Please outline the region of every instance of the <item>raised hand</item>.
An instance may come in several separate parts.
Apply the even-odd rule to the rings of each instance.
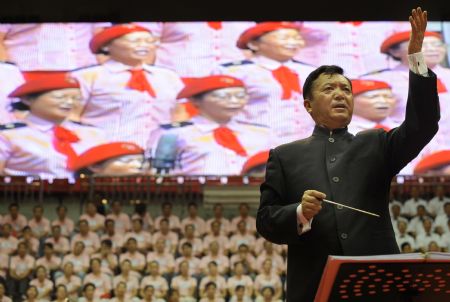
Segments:
[[[419,6],[417,9],[413,9],[411,15],[410,14],[409,19],[411,26],[411,34],[408,49],[408,54],[412,54],[414,53],[421,52],[422,48],[422,44],[424,39],[424,34],[426,29],[427,23],[427,11],[423,11]]]

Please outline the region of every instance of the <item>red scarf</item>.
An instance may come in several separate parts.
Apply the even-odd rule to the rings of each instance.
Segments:
[[[220,145],[224,147],[234,151],[237,154],[243,156],[247,156],[247,153],[232,130],[227,127],[223,126],[216,128],[213,133],[215,141]]]
[[[283,92],[281,99],[286,100],[291,99],[293,91],[301,93],[300,83],[298,75],[293,71],[287,67],[283,66],[279,66],[281,67],[271,71],[273,76],[278,82],[282,86]]]
[[[378,124],[373,127],[376,129],[382,129],[386,131],[387,132],[391,130],[390,128],[385,126],[386,125],[380,124]]]
[[[78,142],[79,138],[75,133],[61,126],[54,126],[53,129],[53,145],[56,151],[62,154],[66,155],[68,164],[72,161],[78,156],[72,147],[71,143]]]
[[[438,93],[444,93],[448,91],[446,87],[442,81],[438,78],[437,81],[437,87]]]
[[[150,96],[155,97],[156,97],[156,95],[151,85],[148,81],[145,75],[145,73],[143,69],[132,69],[128,71],[130,71],[131,75],[126,87],[132,89],[137,90],[143,92],[148,92]]]
[[[207,22],[208,26],[213,29],[215,30],[219,30],[222,29],[222,22]]]

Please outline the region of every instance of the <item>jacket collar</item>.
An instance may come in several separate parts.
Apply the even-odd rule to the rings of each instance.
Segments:
[[[338,137],[342,137],[348,134],[350,134],[348,131],[348,127],[340,128],[331,130],[322,126],[316,125],[313,131],[313,132],[312,136],[325,137],[334,137],[334,138]]]

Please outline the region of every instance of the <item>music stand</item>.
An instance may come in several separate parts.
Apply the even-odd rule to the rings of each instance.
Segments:
[[[329,256],[321,280],[314,302],[340,302],[344,301],[377,302],[450,302],[450,253],[431,253],[425,254],[415,253],[413,254],[383,255],[377,256]]]

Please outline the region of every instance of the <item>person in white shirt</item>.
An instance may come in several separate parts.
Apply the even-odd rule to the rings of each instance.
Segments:
[[[419,189],[415,186],[414,185],[411,189],[411,198],[405,201],[405,202],[402,208],[402,215],[404,215],[409,218],[414,217],[417,213],[417,206],[420,204],[425,206],[426,208],[427,204],[427,201],[421,198]]]
[[[200,302],[223,302],[226,301],[222,298],[216,296],[217,288],[217,284],[211,281],[204,285],[204,294],[203,296],[200,300]]]
[[[133,142],[142,148],[146,147],[148,137],[152,131],[158,128],[159,124],[170,123],[172,119],[172,114],[177,104],[176,97],[183,85],[179,76],[171,70],[145,63],[148,56],[156,51],[156,40],[146,28],[131,24],[120,24],[106,28],[92,38],[89,45],[93,53],[102,53],[107,54],[109,59],[101,65],[93,66],[77,70],[72,73],[79,81],[81,86],[82,102],[79,110],[74,115],[82,122],[104,129],[107,136],[111,141]]]
[[[401,251],[402,247],[402,246],[405,242],[410,244],[410,246],[414,251],[416,248],[415,239],[411,235],[407,233],[407,221],[399,220],[397,223],[398,234],[397,232],[396,237],[396,241]]]
[[[391,220],[394,230],[395,233],[398,234],[398,230],[397,225],[398,221],[403,221],[407,223],[408,223],[408,220],[404,217],[400,216],[401,212],[402,205],[399,201],[393,200],[395,201],[391,201],[389,206],[390,212]]]
[[[242,80],[247,88],[249,93],[248,104],[236,119],[267,126],[271,129],[271,146],[275,146],[309,136],[314,125],[303,106],[302,86],[309,73],[315,69],[310,65],[294,60],[294,56],[305,46],[305,40],[302,34],[302,29],[298,24],[290,22],[262,22],[248,29],[242,33],[237,42],[238,48],[251,50],[253,54],[250,59],[221,65],[214,73],[228,75]]]
[[[444,209],[444,213],[436,217],[434,226],[436,232],[442,234],[446,233],[450,233],[449,223],[450,219],[450,201],[446,201],[448,202],[445,202],[443,207]]]
[[[52,301],[54,302],[67,302],[69,297],[68,294],[67,288],[64,284],[60,284],[56,286],[55,293],[55,300]]]
[[[433,221],[433,220],[428,214],[426,211],[426,207],[424,205],[420,204],[417,207],[417,214],[410,221],[408,227],[408,232],[409,232],[416,236],[424,232],[423,226],[423,222],[427,219]]]
[[[441,245],[441,239],[439,235],[435,233],[432,232],[432,225],[433,221],[430,219],[425,219],[423,222],[423,227],[424,231],[423,232],[418,234],[416,238],[416,244],[419,249],[423,252],[427,251],[429,243],[434,240],[440,247]]]
[[[444,205],[446,202],[450,202],[450,198],[445,195],[445,190],[444,186],[441,185],[437,185],[435,189],[435,197],[429,200],[427,210],[428,208],[429,213],[434,217],[444,214]]]

